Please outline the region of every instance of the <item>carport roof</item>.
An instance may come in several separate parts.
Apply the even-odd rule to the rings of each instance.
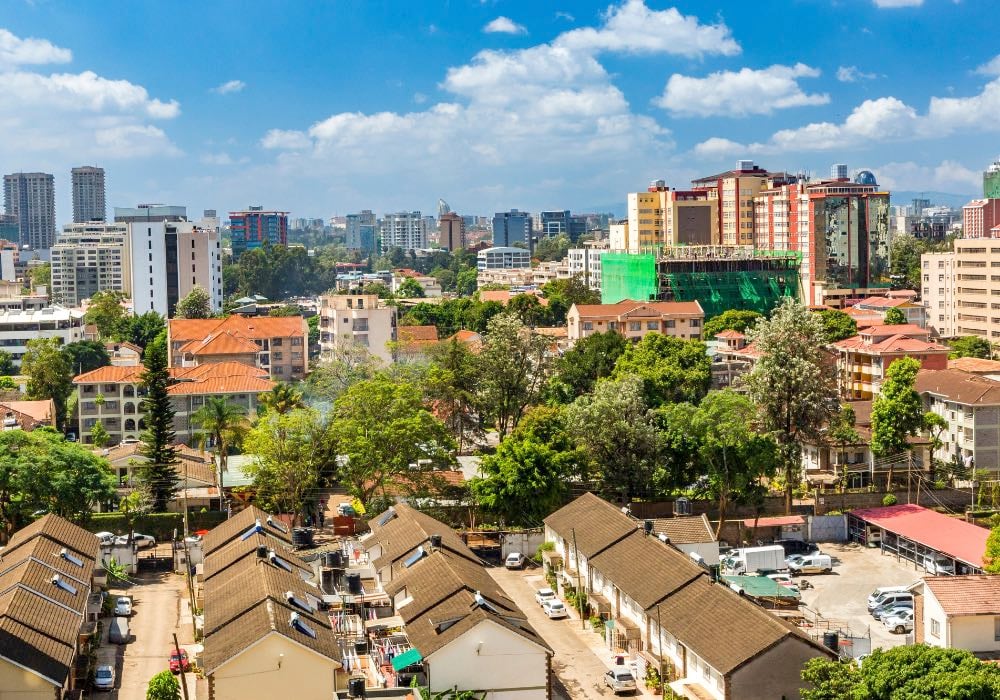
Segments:
[[[910,504],[900,504],[893,506],[854,510],[850,514],[867,522],[977,568],[984,567],[983,556],[990,530],[930,510],[921,506]]]

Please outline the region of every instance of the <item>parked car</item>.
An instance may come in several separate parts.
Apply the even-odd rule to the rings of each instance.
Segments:
[[[907,586],[887,586],[877,588],[868,596],[867,605],[869,612],[883,605],[889,595],[907,592]]]
[[[777,539],[774,544],[783,546],[786,556],[798,554],[805,555],[819,552],[819,547],[814,543],[796,539]]]
[[[793,589],[797,588],[790,574],[786,573],[772,573],[767,575],[767,577],[779,584]]]
[[[125,617],[119,617],[117,616],[112,619],[109,629],[109,642],[116,644],[128,644],[131,640],[131,635],[129,623],[129,619]]]
[[[883,620],[905,610],[913,610],[913,601],[900,601],[896,603],[889,604],[884,607],[879,608],[872,612],[872,616],[877,620]]]
[[[556,593],[550,588],[542,588],[536,591],[535,596],[536,602],[540,605],[544,605],[547,601],[556,599]]]
[[[94,534],[98,538],[100,545],[110,545],[114,544],[116,537],[113,533],[101,531]]]
[[[874,616],[877,611],[881,610],[883,611],[898,605],[907,605],[912,608],[913,602],[913,597],[911,593],[907,592],[893,592],[886,595],[879,599],[878,604],[869,610]]]
[[[637,688],[636,681],[630,669],[623,667],[618,667],[610,670],[605,674],[604,679],[607,686],[616,694],[627,692],[636,692]]]
[[[115,616],[128,617],[132,616],[132,602],[130,598],[126,597],[118,597],[115,604],[114,613]]]
[[[135,545],[138,549],[155,548],[156,544],[154,536],[137,533],[133,533],[132,539]],[[118,544],[127,545],[129,539],[128,535],[121,535],[116,538],[115,543]]]
[[[559,619],[568,617],[568,610],[562,601],[555,599],[551,599],[542,604],[542,608],[549,619]]]
[[[99,690],[113,690],[115,686],[115,669],[110,665],[98,665],[95,671],[94,684],[94,689]]]
[[[955,575],[955,565],[954,561],[943,557],[927,556],[923,558],[923,566],[926,571],[933,575]]]
[[[882,622],[887,629],[897,634],[910,633],[913,629],[914,614],[912,609],[901,609],[896,613],[882,618]]]
[[[187,651],[182,649],[179,654],[175,651],[170,655],[169,662],[169,669],[172,673],[177,674],[181,672],[186,672],[190,670],[190,663]]]
[[[523,569],[527,561],[526,557],[521,552],[512,552],[505,558],[505,567],[508,569]]]
[[[819,554],[812,554],[799,557],[793,562],[788,562],[789,569],[792,573],[797,575],[807,573],[831,573],[833,569],[832,560],[829,555]]]

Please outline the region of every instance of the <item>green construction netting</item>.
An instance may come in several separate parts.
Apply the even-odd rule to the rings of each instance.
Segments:
[[[729,309],[751,310],[767,315],[779,302],[782,297],[799,295],[799,278],[797,270],[778,270],[735,272],[707,272],[667,273],[662,276],[661,298],[678,301],[699,301],[704,311],[706,319],[716,316]]]
[[[627,299],[643,301],[657,299],[658,287],[656,269],[656,257],[651,254],[605,253],[601,258],[601,275],[602,303],[611,304]]]

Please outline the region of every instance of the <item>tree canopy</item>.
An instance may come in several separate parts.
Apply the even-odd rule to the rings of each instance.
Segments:
[[[905,315],[899,308],[893,307],[887,310],[882,321],[886,325],[899,325],[906,324],[907,320]]]
[[[992,348],[990,342],[986,339],[979,336],[962,336],[945,341],[951,350],[948,357],[951,359],[962,357],[970,357],[984,359],[991,359],[992,355]]]
[[[96,341],[80,341],[62,346],[62,352],[66,357],[74,375],[85,373],[110,364],[110,357],[103,343]]]
[[[711,361],[707,354],[704,343],[696,340],[687,340],[652,332],[646,335],[637,343],[628,345],[616,364],[612,377],[618,379],[628,375],[638,376],[643,382],[644,394],[647,405],[653,409],[665,403],[688,401],[696,404],[707,393],[711,378]]]
[[[167,361],[167,339],[165,331],[146,348],[144,355],[144,370],[141,376],[142,384],[148,393],[142,402],[142,410],[146,415],[146,429],[142,432],[140,452],[146,459],[140,474],[142,482],[151,492],[156,512],[164,512],[168,503],[177,492],[176,479],[177,450],[175,446],[175,434],[173,424],[174,410],[167,391],[170,378]]]
[[[414,278],[408,277],[399,285],[396,292],[396,296],[402,298],[424,298],[426,295],[424,288]]]
[[[847,314],[842,311],[835,309],[826,309],[816,313],[821,322],[823,329],[824,338],[827,343],[831,343],[846,339],[857,335],[858,329],[856,321]]]
[[[175,318],[188,319],[206,319],[212,317],[212,308],[210,294],[200,285],[195,285],[188,294],[177,302],[174,314]]]
[[[887,370],[879,392],[873,401],[871,415],[871,449],[876,456],[885,456],[897,454],[910,448],[906,438],[917,435],[924,424],[924,412],[921,398],[914,389],[914,383],[920,368],[920,362],[913,358],[905,357],[894,360]]]
[[[73,373],[68,356],[61,352],[59,340],[55,338],[38,338],[28,341],[26,352],[22,358],[21,373],[27,376],[26,391],[27,398],[33,400],[53,399],[55,407],[56,424],[63,428],[66,423],[66,415],[67,401],[73,390],[72,379]]]
[[[102,339],[111,340],[118,338],[124,332],[127,322],[127,313],[122,304],[127,298],[122,292],[110,290],[96,292],[90,299],[89,306],[84,316],[85,323],[94,324],[97,328],[99,334]]]
[[[619,357],[625,352],[628,342],[620,333],[613,331],[595,333],[579,340],[558,359],[549,390],[554,400],[564,403],[569,403],[578,397],[591,392],[598,381],[612,375]]]
[[[730,309],[706,321],[703,328],[702,337],[706,340],[710,340],[723,330],[732,330],[743,334],[756,323],[758,319],[762,317],[760,313],[750,310]]]

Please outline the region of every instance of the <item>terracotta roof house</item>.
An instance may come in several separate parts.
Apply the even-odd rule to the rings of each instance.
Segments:
[[[41,426],[56,427],[54,403],[52,399],[46,400],[20,401],[0,401],[0,415],[3,419],[3,430],[18,429],[29,431]]]
[[[397,340],[395,356],[396,361],[405,362],[425,359],[428,351],[439,343],[437,327],[433,325],[411,326],[401,326],[397,326]]]
[[[635,342],[651,331],[685,339],[697,339],[701,337],[701,328],[704,321],[704,312],[698,301],[680,302],[650,302],[626,300],[614,304],[573,305],[567,314],[568,339],[573,342],[597,332],[615,331]]]
[[[918,360],[924,369],[946,369],[950,348],[929,340],[929,331],[914,324],[895,325],[878,325],[867,328],[855,336],[833,343],[828,346],[837,356],[837,370],[841,394],[845,399],[864,400],[871,399],[878,393],[888,368],[893,361],[902,357],[910,357]]]
[[[174,367],[184,367],[223,362],[245,362],[267,370],[272,378],[282,380],[303,379],[308,370],[308,326],[302,316],[278,317],[247,317],[240,315],[231,315],[223,319],[172,319],[168,321],[168,344],[169,364]]]
[[[925,329],[927,325],[927,310],[924,305],[915,301],[912,297],[900,296],[873,296],[861,300],[847,308],[856,310],[860,312],[867,312],[877,315],[880,323],[884,322],[885,314],[891,308],[899,309],[904,315],[908,323],[916,325]]]
[[[958,357],[960,358],[949,359],[947,368],[961,371],[1000,381],[1000,361],[970,357]]]
[[[697,554],[708,566],[719,564],[719,545],[707,516],[703,514],[699,516],[665,518],[653,519],[653,533],[658,536],[662,535],[671,545],[690,556]]]
[[[980,574],[960,576],[928,576],[909,588],[914,594],[914,630],[915,642],[946,648],[964,649],[982,658],[994,661],[1000,659],[1000,637],[997,633],[1000,617],[1000,577]]]

